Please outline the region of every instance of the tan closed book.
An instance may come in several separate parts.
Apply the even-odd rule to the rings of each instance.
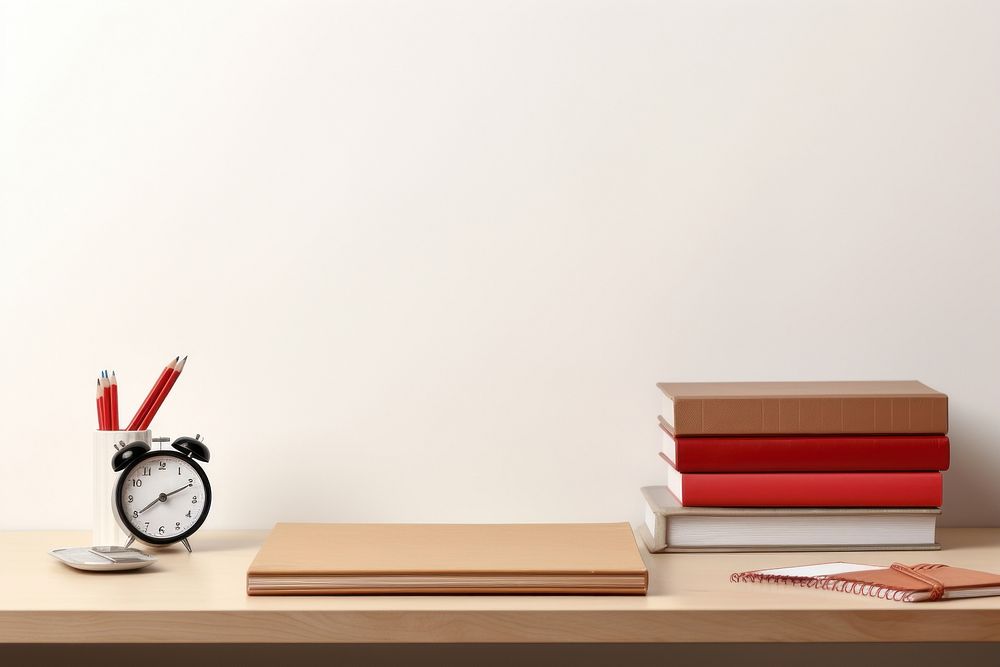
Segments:
[[[646,594],[647,574],[629,523],[573,524],[347,524],[279,523],[274,527],[247,571],[247,593],[251,595],[432,594]]]
[[[831,381],[827,382],[729,382],[707,383],[657,383],[664,396],[663,416],[669,431],[675,436],[726,435],[836,434],[946,434],[948,429],[948,399],[946,395],[916,381]]]

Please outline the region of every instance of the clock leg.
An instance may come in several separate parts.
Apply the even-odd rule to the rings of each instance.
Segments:
[[[135,536],[130,536],[124,546],[127,548],[131,546],[135,540]]]
[[[187,549],[188,553],[192,553],[192,549],[187,539],[186,538],[181,540],[183,545]]]

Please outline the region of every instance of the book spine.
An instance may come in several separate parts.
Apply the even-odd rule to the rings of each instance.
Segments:
[[[673,445],[664,451],[673,451],[676,459],[671,462],[678,471],[694,473],[755,472],[799,472],[936,471],[949,469],[950,445],[948,436],[837,436],[761,437],[682,437],[673,438]],[[665,431],[663,438],[671,438]]]
[[[769,435],[792,434],[946,434],[948,429],[947,396],[902,397],[827,397],[773,398],[716,398],[706,399],[676,398],[673,402],[673,425],[675,435]]]
[[[645,525],[649,534],[651,540],[650,549],[663,549],[666,545],[665,541],[666,529],[666,517],[655,512],[652,508],[647,505],[644,512]]]
[[[738,473],[700,474],[682,473],[682,505],[688,507],[911,507],[937,507],[941,505],[942,493],[942,480],[939,472],[897,473],[832,473]]]

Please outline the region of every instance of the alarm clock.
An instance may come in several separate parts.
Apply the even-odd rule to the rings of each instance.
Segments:
[[[199,529],[207,517],[211,506],[212,492],[208,478],[198,461],[209,462],[210,452],[198,435],[194,438],[184,437],[174,440],[170,446],[177,451],[161,450],[151,451],[149,445],[143,442],[134,442],[117,451],[112,458],[112,470],[120,473],[113,492],[112,503],[116,520],[129,537],[126,548],[136,540],[151,546],[164,546],[180,542],[191,552],[188,538]]]

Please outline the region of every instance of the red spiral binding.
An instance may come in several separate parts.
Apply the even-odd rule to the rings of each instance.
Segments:
[[[905,591],[862,581],[852,581],[830,577],[824,578],[766,574],[754,571],[731,574],[730,580],[734,583],[766,583],[787,584],[812,589],[837,591],[894,601],[913,602],[918,594],[926,591]],[[920,564],[909,566],[894,562],[889,568],[915,578],[931,587],[929,601],[941,599],[945,590],[941,582],[920,572],[945,567],[940,564]]]

